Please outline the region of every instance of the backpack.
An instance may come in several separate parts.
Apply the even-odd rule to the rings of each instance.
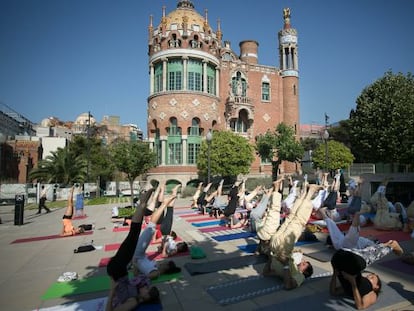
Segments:
[[[79,246],[78,248],[74,249],[74,253],[88,252],[91,251],[95,250],[95,248],[93,244],[92,245],[93,241],[92,239],[91,243]]]

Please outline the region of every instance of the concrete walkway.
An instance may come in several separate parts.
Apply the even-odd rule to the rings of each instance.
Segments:
[[[0,309],[10,311],[34,310],[59,306],[52,310],[63,310],[62,304],[80,302],[76,308],[73,304],[71,310],[103,310],[102,306],[91,308],[85,301],[106,297],[108,291],[103,291],[63,298],[42,300],[41,297],[63,272],[73,271],[78,273],[81,279],[106,275],[106,270],[97,266],[101,259],[112,256],[116,251],[106,251],[102,248],[110,243],[121,243],[128,232],[113,232],[114,225],[111,221],[111,209],[115,204],[86,206],[85,211],[88,217],[81,220],[74,220],[74,224],[92,223],[96,226],[93,234],[23,243],[11,243],[17,239],[58,234],[61,229],[61,219],[65,209],[57,209],[48,214],[36,215],[37,210],[25,210],[24,225],[18,226],[14,225],[14,206],[0,206],[0,216],[4,222],[0,226]],[[263,293],[245,297],[253,291],[239,284],[248,277],[257,277],[262,269],[263,264],[253,265],[201,275],[192,276],[183,268],[180,280],[157,284],[161,291],[163,310],[195,310],[199,311],[224,310],[258,310],[277,303],[292,310],[300,304],[302,310],[312,310],[311,302],[327,295],[330,277],[322,277],[291,291],[281,289],[267,294]],[[258,242],[254,237],[250,237],[222,242],[217,242],[194,226],[182,216],[192,211],[183,207],[189,206],[189,199],[178,199],[173,228],[183,240],[202,247],[207,254],[207,259],[193,260],[188,256],[174,258],[178,266],[182,267],[187,262],[208,262],[228,258],[239,258],[246,255],[238,246]],[[369,269],[380,274],[384,283],[393,288],[402,298],[384,308],[375,308],[371,310],[414,310],[414,266],[411,266],[413,273],[403,273],[375,264]],[[208,290],[215,286],[229,284],[231,280],[239,287],[240,297],[233,302],[221,303]],[[90,252],[74,254],[73,250],[83,243],[92,241],[99,249]],[[318,271],[331,271],[329,262],[325,262],[309,259]],[[323,242],[303,246],[307,253],[325,248]],[[414,251],[414,240],[401,242],[406,251]],[[338,306],[330,306],[322,302],[318,310],[335,310]],[[326,238],[322,234],[317,234],[322,242]],[[394,259],[395,255],[391,254],[386,260]],[[155,246],[151,245],[149,250],[155,250]],[[273,306],[267,310],[278,308]]]

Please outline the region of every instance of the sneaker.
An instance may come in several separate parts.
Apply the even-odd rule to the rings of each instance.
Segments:
[[[64,275],[63,276],[71,278],[73,280],[79,279],[78,278],[78,274],[75,272],[66,272],[62,274]]]

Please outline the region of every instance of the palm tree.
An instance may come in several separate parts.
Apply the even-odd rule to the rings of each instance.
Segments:
[[[36,179],[43,182],[49,183],[53,182],[58,183],[68,184],[77,182],[80,183],[84,182],[87,174],[87,160],[82,156],[76,156],[66,147],[64,148],[59,148],[55,151],[51,152],[51,155],[47,156],[44,160],[39,161],[37,167],[32,170],[29,175],[32,180]]]

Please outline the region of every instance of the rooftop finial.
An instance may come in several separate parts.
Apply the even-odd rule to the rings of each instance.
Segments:
[[[189,0],[180,0],[177,5],[177,8],[189,8],[194,9],[194,7],[193,3]]]
[[[291,15],[290,8],[284,8],[283,11],[284,23],[284,27],[285,29],[290,28],[290,17]]]

